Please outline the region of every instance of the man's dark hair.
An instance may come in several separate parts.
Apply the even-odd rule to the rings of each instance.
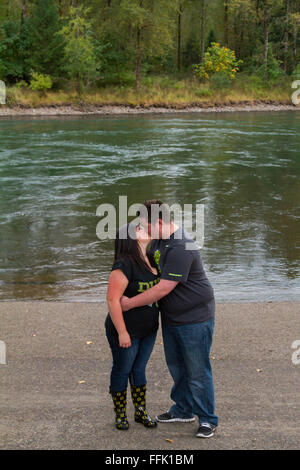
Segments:
[[[169,207],[159,199],[152,199],[144,202],[140,211],[138,211],[137,215],[143,217],[147,217],[148,223],[155,224],[159,218],[167,222],[171,222],[171,217]]]

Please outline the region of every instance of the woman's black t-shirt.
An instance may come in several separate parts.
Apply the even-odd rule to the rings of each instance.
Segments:
[[[158,324],[159,310],[157,302],[153,303],[153,304],[135,308],[123,312],[124,321],[128,332],[132,339],[143,337],[157,330],[158,328]],[[133,297],[152,287],[158,283],[160,279],[159,274],[155,275],[149,270],[143,270],[129,259],[124,257],[117,260],[113,265],[111,270],[121,269],[127,278],[129,282],[123,294],[128,297]],[[109,333],[118,337],[117,331],[108,312],[105,322],[105,326]]]

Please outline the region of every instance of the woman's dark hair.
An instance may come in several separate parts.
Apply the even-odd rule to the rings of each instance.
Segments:
[[[144,260],[138,244],[138,241],[130,236],[130,227],[132,232],[133,227],[136,227],[136,224],[129,223],[119,228],[116,234],[115,245],[114,262],[121,258],[127,258],[131,260],[133,264],[137,265],[144,271],[149,271],[149,268],[147,264]],[[148,257],[150,255],[147,253]],[[151,259],[150,262],[152,264]]]

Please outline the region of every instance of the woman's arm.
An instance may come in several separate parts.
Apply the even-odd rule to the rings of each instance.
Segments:
[[[131,340],[126,328],[122,311],[120,300],[128,284],[128,280],[120,269],[117,269],[112,271],[109,277],[107,293],[106,299],[108,304],[110,317],[118,333],[119,337],[119,343],[120,347],[127,348],[131,346]]]

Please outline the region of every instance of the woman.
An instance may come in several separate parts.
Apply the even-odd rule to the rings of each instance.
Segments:
[[[157,423],[151,419],[146,410],[146,380],[145,369],[155,343],[158,326],[158,317],[159,313],[157,303],[122,312],[120,301],[122,295],[133,297],[159,282],[159,277],[156,268],[152,267],[146,252],[147,245],[151,240],[147,233],[140,225],[136,226],[131,223],[120,228],[117,234],[115,242],[115,255],[111,273],[109,277],[107,296],[109,311],[105,322],[106,334],[112,353],[113,362],[110,379],[110,392],[113,399],[116,418],[116,429],[127,430],[129,426],[126,413],[128,379],[131,386],[131,394],[135,410],[135,421],[141,423],[150,428],[156,427]]]

